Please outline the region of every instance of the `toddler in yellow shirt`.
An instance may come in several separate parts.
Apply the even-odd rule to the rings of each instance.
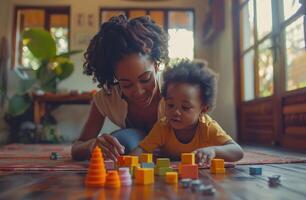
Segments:
[[[162,156],[171,158],[176,160],[180,158],[181,153],[194,152],[196,155],[196,160],[200,165],[209,164],[210,160],[214,158],[221,158],[227,161],[231,162],[239,160],[243,157],[243,152],[241,148],[219,125],[219,124],[206,114],[213,107],[215,100],[217,83],[216,78],[216,74],[201,62],[194,62],[186,60],[182,60],[171,68],[165,71],[163,76],[164,80],[164,84],[162,90],[163,102],[160,104],[165,106],[165,117],[158,121],[146,137],[140,142],[138,147],[131,154],[138,155],[144,152],[152,153],[155,149],[160,149]]]

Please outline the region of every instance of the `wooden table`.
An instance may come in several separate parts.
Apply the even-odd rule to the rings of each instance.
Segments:
[[[90,104],[90,103],[95,92],[94,91],[92,92],[76,93],[58,94],[50,93],[46,93],[42,95],[38,95],[34,93],[32,94],[34,103],[34,120],[35,124],[39,124],[41,122],[41,118],[46,114],[46,106],[49,105],[57,106],[65,104]]]
[[[128,187],[122,187],[119,189],[96,189],[84,187],[84,180],[86,173],[82,172],[57,171],[41,172],[0,172],[0,199],[99,199],[138,199],[142,200],[155,199],[226,199],[290,199],[295,200],[302,199],[306,199],[306,163],[301,164],[283,164],[263,165],[263,176],[249,176],[249,166],[245,165],[241,165],[234,168],[227,169],[226,174],[221,174],[213,175],[207,170],[200,170],[200,179],[206,184],[211,184],[218,190],[214,196],[205,196],[191,192],[191,189],[184,189],[177,185],[169,185],[165,183],[163,177],[155,176],[155,184],[146,186],[136,185]],[[281,185],[277,187],[268,187],[267,176],[281,174]]]

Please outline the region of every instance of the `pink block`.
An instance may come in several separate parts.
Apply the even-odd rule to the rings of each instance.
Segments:
[[[119,168],[119,175],[121,183],[121,185],[126,186],[128,186],[132,184],[132,181],[131,176],[129,170],[129,168]]]

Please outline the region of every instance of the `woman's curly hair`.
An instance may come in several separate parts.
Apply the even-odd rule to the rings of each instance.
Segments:
[[[171,67],[166,70],[163,75],[163,79],[164,83],[161,92],[163,97],[166,97],[169,84],[174,83],[188,83],[193,85],[197,85],[200,87],[202,103],[206,104],[209,108],[209,110],[212,110],[215,104],[217,89],[217,74],[209,68],[207,67],[207,63],[202,61],[192,61],[185,59],[184,60],[180,60]]]
[[[102,24],[100,30],[92,39],[84,55],[85,61],[84,66],[83,64],[84,73],[88,75],[93,75],[93,80],[94,82],[98,81],[98,87],[106,89],[110,89],[112,85],[116,84],[114,73],[114,69],[117,63],[123,58],[128,55],[136,53],[137,54],[148,55],[150,59],[158,64],[163,63],[167,64],[169,60],[168,55],[168,35],[148,16],[140,17],[128,20],[126,16],[121,15],[110,18],[110,20]]]

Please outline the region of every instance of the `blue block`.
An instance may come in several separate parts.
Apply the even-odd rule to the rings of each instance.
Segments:
[[[262,175],[262,168],[260,167],[250,167],[249,170],[250,175]]]
[[[144,162],[145,163],[140,163],[141,168],[154,168],[155,166],[153,162],[146,163]]]

